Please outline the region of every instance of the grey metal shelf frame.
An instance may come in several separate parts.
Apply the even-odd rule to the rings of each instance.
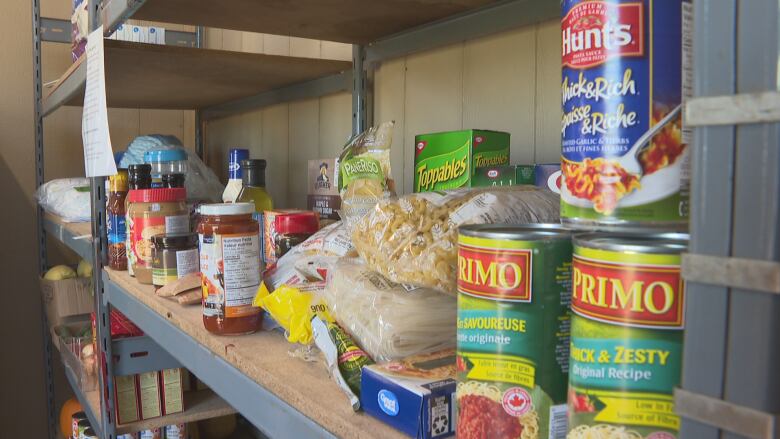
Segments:
[[[682,388],[676,393],[676,408],[682,418],[681,436],[688,438],[772,438],[780,434],[777,415],[780,411],[780,380],[777,373],[780,360],[780,198],[780,99],[778,95],[780,7],[777,2],[741,0],[694,0],[695,96],[687,105],[685,117],[695,128],[690,254],[683,258],[683,276],[687,281],[686,326]]]
[[[395,23],[391,27],[371,26],[370,22],[354,21],[362,28],[369,29],[369,33],[359,37],[299,34],[295,31],[281,32],[274,26],[283,25],[285,20],[263,21],[270,28],[257,28],[255,21],[242,20],[242,26],[223,25],[219,27],[315,38],[354,43],[352,71],[278,89],[230,102],[203,108],[196,113],[197,151],[202,152],[202,129],[209,120],[283,102],[351,90],[353,97],[353,131],[359,133],[372,124],[373,71],[382,62],[389,59],[497,33],[559,17],[559,3],[551,0],[468,0],[443,9],[430,11],[422,23],[415,8],[398,9]],[[134,321],[175,359],[193,371],[254,424],[271,435],[303,437],[332,437],[332,434],[223,360],[209,353],[190,337],[134,298],[102,274],[105,257],[105,178],[92,178],[92,242],[89,248],[62,229],[44,220],[42,213],[39,217],[39,251],[42,270],[46,264],[45,231],[53,233],[83,256],[90,256],[94,263],[95,304],[98,314],[98,341],[107,357],[119,350],[112,342],[107,324],[109,311],[113,305]],[[36,147],[37,185],[43,184],[43,118],[80,92],[79,85],[83,83],[83,69],[74,69],[75,79],[44,104],[40,79],[41,23],[39,0],[32,0],[34,37]],[[104,0],[90,5],[90,27],[95,30],[102,19],[107,33],[140,10],[139,20],[166,21],[143,15],[145,6],[164,4],[159,0]],[[214,25],[213,19],[233,15],[246,0],[219,1],[220,7],[227,8],[224,14],[212,14],[198,6],[215,5],[219,2],[199,0],[190,3],[186,20],[171,20],[179,23],[195,25]],[[100,416],[93,412],[94,422],[99,422],[104,439],[116,438],[116,427],[113,417],[113,396],[101,395]],[[100,389],[112,388],[112,378],[118,369],[109,361],[106,381],[101,376]],[[357,0],[345,0],[353,12],[370,11],[370,7]],[[307,28],[306,22],[293,23],[297,17],[288,16],[288,29]],[[386,0],[375,5],[391,7],[403,2]],[[50,405],[49,421],[54,426],[54,412]],[[300,4],[318,5],[316,1],[299,0]],[[200,27],[195,40],[203,41]],[[177,2],[166,0],[168,6]]]

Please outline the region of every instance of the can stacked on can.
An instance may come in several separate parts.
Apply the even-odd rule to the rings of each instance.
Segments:
[[[670,232],[687,230],[691,130],[684,125],[682,107],[691,90],[692,8],[690,0],[562,0],[562,151],[561,222],[580,231],[609,231],[573,234],[572,307],[568,407],[568,439],[610,437],[674,439],[677,435],[680,420],[674,413],[672,389],[680,383],[686,287],[680,275],[680,253],[687,248],[688,235]]]
[[[692,6],[690,0],[562,0],[562,161],[561,214],[562,222],[579,228],[630,227],[650,227],[683,229],[687,226],[691,130],[683,125],[682,105],[691,92]]]

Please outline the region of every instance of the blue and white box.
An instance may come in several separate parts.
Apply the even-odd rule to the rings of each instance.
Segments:
[[[447,351],[447,356],[440,356],[436,358],[416,358],[394,363],[369,365],[362,369],[361,390],[361,405],[366,413],[417,439],[437,439],[453,436],[456,428],[456,404],[455,358],[454,351]]]

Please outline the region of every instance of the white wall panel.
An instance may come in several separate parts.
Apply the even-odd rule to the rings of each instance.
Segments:
[[[512,163],[546,163],[558,161],[560,154],[560,45],[559,22],[553,21],[385,62],[377,67],[374,79],[375,122],[396,120],[391,157],[398,192],[404,193],[412,191],[414,150],[413,139],[416,134],[466,128],[480,128],[507,131],[512,135]],[[219,149],[220,163],[224,162],[228,148],[238,141],[256,142],[256,137],[263,137],[259,144],[269,163],[269,187],[279,206],[304,206],[306,189],[305,173],[307,160],[337,155],[351,129],[351,100],[348,92],[322,98],[277,106],[261,111],[261,119],[237,116],[210,123],[208,129],[209,157],[213,157],[215,148]],[[282,55],[315,56],[317,46],[321,57],[351,59],[349,45],[263,34],[263,52]],[[247,38],[244,34],[242,45],[247,46]],[[255,129],[261,124],[260,135]],[[217,38],[222,43],[224,36]]]
[[[533,163],[534,150],[536,71],[535,28],[530,27],[526,29],[501,34],[467,42],[464,49],[464,68],[463,128],[486,129],[511,132],[511,159],[513,163]]]

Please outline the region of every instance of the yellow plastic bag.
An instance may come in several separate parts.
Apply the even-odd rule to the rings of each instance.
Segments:
[[[311,344],[313,340],[311,321],[312,317],[316,315],[327,322],[334,322],[320,293],[324,287],[324,283],[313,283],[294,286],[282,285],[272,293],[259,298],[260,304],[285,330],[287,339],[292,343]],[[262,292],[258,292],[259,297]]]

